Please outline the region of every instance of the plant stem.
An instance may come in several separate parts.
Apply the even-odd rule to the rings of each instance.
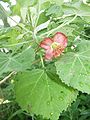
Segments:
[[[34,28],[35,29],[37,25],[39,19],[40,13],[40,1],[38,0],[38,10],[37,17]]]
[[[47,32],[40,35],[40,37],[42,37],[46,35],[48,36],[52,33],[56,31],[62,27],[63,27],[71,23],[76,19],[77,15],[76,15],[73,17],[74,18],[69,21],[64,23],[63,23],[56,28],[53,29]]]
[[[2,80],[0,81],[0,85],[7,81],[12,75],[16,74],[16,72],[14,71],[12,72]]]
[[[44,64],[43,58],[40,54],[40,57],[43,69],[45,67]]]
[[[26,41],[14,44],[4,45],[2,46],[5,47],[9,47],[21,45],[29,43],[32,43],[34,41],[32,40],[30,41]]]
[[[60,17],[54,18],[54,20],[57,20],[62,19],[68,17],[70,17],[77,14],[74,13],[72,14],[64,15]]]
[[[2,10],[6,15],[8,17],[17,24],[17,26],[21,28],[27,32],[28,32],[32,34],[32,31],[30,31],[26,28],[25,27],[20,25],[11,17],[10,17],[3,7],[0,5],[0,7]]]

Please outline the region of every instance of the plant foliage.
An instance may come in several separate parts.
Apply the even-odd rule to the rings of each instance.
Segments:
[[[75,101],[79,92],[86,93],[90,94],[90,34],[90,3],[85,0],[68,0],[68,3],[64,0],[24,0],[26,1],[20,0],[16,1],[16,5],[13,5],[9,0],[5,0],[0,3],[0,18],[4,25],[0,24],[0,78],[3,80],[0,80],[1,89],[0,94],[0,104],[4,104],[6,102],[2,91],[4,86],[7,91],[7,87],[13,91],[13,99],[11,96],[10,102],[15,100],[20,106],[22,110],[19,111],[12,115],[10,119],[19,112],[26,111],[28,115],[35,116],[42,116],[43,119],[58,120],[60,115],[62,115],[62,112],[67,110],[70,105]],[[50,50],[52,50],[53,48],[52,55],[54,51],[55,53],[54,57],[47,57],[49,58],[53,58],[48,60],[43,56],[47,55],[51,56]],[[17,74],[9,77],[7,75],[13,72],[14,70]],[[8,1],[7,9],[2,5]],[[60,40],[57,36],[58,32],[60,36]],[[62,41],[61,33],[64,37]],[[64,40],[68,38],[68,43]],[[53,40],[56,34],[56,40]],[[49,44],[47,38],[51,38],[49,40]],[[41,47],[41,43],[43,43],[42,48]],[[43,48],[46,50],[41,49]],[[9,79],[9,81],[6,80]],[[5,84],[5,86],[2,85]]]

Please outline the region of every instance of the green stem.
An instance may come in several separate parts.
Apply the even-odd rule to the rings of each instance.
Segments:
[[[52,33],[65,26],[71,23],[76,19],[77,15],[76,15],[73,17],[74,18],[69,21],[64,23],[63,23],[57,27],[51,30],[40,35],[40,37],[42,37],[46,35],[48,36]]]
[[[54,20],[65,19],[63,18],[74,16],[72,15],[77,15],[74,13],[72,14],[64,15],[60,17],[54,18]]]
[[[33,40],[31,41],[26,41],[14,44],[4,45],[2,46],[5,47],[9,47],[21,45],[26,44],[33,42]]]
[[[7,81],[11,76],[16,74],[16,72],[14,71],[12,72],[2,80],[0,81],[0,85]]]
[[[40,54],[40,57],[43,69],[45,67],[44,64],[43,58]]]
[[[37,17],[34,28],[36,28],[39,18],[40,14],[40,1],[38,0],[38,10]]]

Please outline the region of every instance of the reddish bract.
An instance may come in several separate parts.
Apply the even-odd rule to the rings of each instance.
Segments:
[[[57,32],[54,36],[53,38],[46,38],[40,43],[40,47],[44,48],[45,50],[45,59],[51,60],[51,59],[55,57],[55,58],[61,55],[62,51],[63,52],[67,45],[67,41],[68,41],[66,36],[62,33],[61,32]]]

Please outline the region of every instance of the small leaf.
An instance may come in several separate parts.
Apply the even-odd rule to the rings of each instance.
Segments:
[[[44,29],[47,28],[50,22],[50,20],[46,21],[48,22],[43,23],[36,27],[35,31],[37,32],[35,33],[39,32],[39,31]]]
[[[74,87],[72,88],[78,89],[78,90],[86,93],[90,93],[90,42],[88,41],[83,41],[79,43],[77,47],[77,51],[78,50],[76,53],[70,52],[61,57],[60,60],[55,63],[56,67],[57,73],[63,82],[68,85]]]
[[[48,10],[47,9],[46,16],[54,14],[58,14],[61,15],[61,11],[62,13],[60,6],[56,5],[52,5]]]
[[[15,79],[19,81],[16,81],[15,86],[16,99],[19,104],[22,108],[23,109],[32,114],[41,115],[45,118],[52,120],[58,120],[59,116],[60,113],[64,110],[76,99],[77,95],[77,91],[69,87],[68,87],[61,82],[57,75],[49,72],[50,71],[46,72],[45,71],[40,69],[36,69],[36,70],[29,71],[21,73],[18,73]]]

